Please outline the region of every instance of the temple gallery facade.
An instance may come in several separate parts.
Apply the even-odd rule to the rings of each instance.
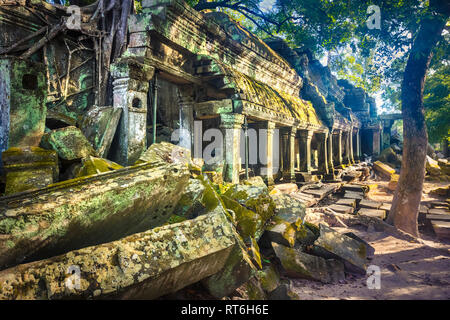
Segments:
[[[222,171],[224,180],[236,183],[249,175],[261,175],[269,185],[277,181],[309,181],[315,177],[330,181],[335,180],[337,170],[379,153],[383,137],[388,138],[377,115],[375,100],[346,81],[338,80],[306,49],[291,49],[280,39],[274,38],[263,41],[220,12],[199,13],[180,0],[150,0],[142,2],[142,10],[129,18],[129,44],[125,53],[109,67],[113,89],[107,106],[97,106],[100,61],[92,48],[96,45],[85,41],[73,30],[54,39],[40,51],[25,60],[11,54],[0,57],[0,80],[3,84],[0,90],[1,116],[0,151],[16,147],[38,147],[44,134],[61,127],[60,123],[71,124],[80,128],[99,156],[123,166],[132,166],[153,142],[173,141],[190,150],[193,158],[204,158],[209,166]],[[0,10],[2,29],[7,30],[0,38],[0,45],[3,50],[33,31],[39,30],[41,21],[17,3],[2,6]],[[43,2],[35,2],[34,9],[56,20],[65,13]],[[91,127],[84,125],[103,116],[108,122],[91,136]],[[79,49],[70,49],[74,42],[84,45]],[[39,162],[38,156],[23,161]]]

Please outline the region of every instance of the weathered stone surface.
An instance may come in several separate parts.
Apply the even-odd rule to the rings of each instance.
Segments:
[[[294,183],[287,183],[283,184],[278,184],[273,187],[279,190],[283,193],[286,194],[290,194],[290,193],[298,191],[298,186]]]
[[[449,197],[450,197],[450,185],[449,185],[445,187],[440,187],[430,190],[429,194],[434,195]]]
[[[394,166],[395,167],[400,167],[401,165],[401,161],[399,155],[390,147],[385,149],[384,149],[378,157],[377,159],[381,162],[386,163],[388,163]]]
[[[225,205],[227,209],[232,211],[237,225],[237,229],[239,233],[243,239],[250,237],[254,238],[259,236],[259,234],[263,228],[263,223],[261,216],[243,206],[238,202],[236,200],[232,199],[225,195],[222,195],[222,200]]]
[[[86,139],[81,130],[73,126],[63,128],[54,130],[53,130],[42,137],[41,146],[45,149],[56,151],[60,158],[66,160],[72,160],[84,158],[88,156],[96,156],[95,152],[88,140]]]
[[[298,227],[302,222],[306,214],[306,207],[304,203],[295,198],[288,195],[280,194],[272,194],[270,195],[273,200],[275,204],[275,210],[276,216],[297,226]]]
[[[154,163],[158,162],[163,163],[177,163],[181,164],[188,165],[192,163],[190,151],[182,147],[166,142],[162,142],[153,144],[142,154],[136,164],[146,163],[147,162]]]
[[[359,237],[353,233],[352,232],[344,233],[344,235],[345,235],[360,242],[364,244],[366,248],[366,252],[368,257],[373,256],[375,252],[375,248],[368,243],[364,240]]]
[[[278,272],[274,266],[272,265],[268,265],[270,266],[264,266],[262,270],[258,270],[256,274],[256,276],[259,280],[263,289],[265,290],[265,292],[269,293],[273,291],[279,286],[280,282],[280,278]]]
[[[257,269],[252,262],[242,241],[237,238],[236,240],[237,244],[233,248],[225,263],[224,267],[221,270],[210,277],[201,282],[211,295],[217,298],[221,298],[230,294],[239,287],[250,279],[251,276],[255,273]]]
[[[272,224],[267,227],[263,236],[263,239],[267,247],[272,242],[286,246],[294,247],[296,239],[296,230],[292,224],[288,222],[277,217],[276,216],[273,220]]]
[[[431,223],[436,234],[439,239],[445,240],[449,240],[450,238],[450,221],[446,221],[432,220]]]
[[[441,169],[437,161],[433,159],[429,156],[427,154],[426,159],[426,170],[429,175],[434,176],[439,176],[441,173]]]
[[[354,210],[354,207],[350,206],[342,205],[338,204],[334,204],[327,207],[334,211],[338,213],[349,214],[353,214]]]
[[[98,158],[90,156],[83,159],[81,166],[77,172],[75,173],[75,177],[79,177],[88,176],[120,169],[123,168],[122,166],[106,159]]]
[[[400,176],[401,175],[396,174],[392,174],[391,177],[391,178],[388,184],[388,189],[392,191],[395,191],[397,187]]]
[[[258,227],[255,233],[255,239],[259,239],[263,232],[263,227],[266,222],[274,215],[275,211],[275,204],[268,192],[267,187],[260,187],[244,185],[234,185],[224,193],[224,195],[238,202],[243,206],[247,208],[257,214],[261,219],[261,223]]]
[[[235,243],[232,227],[225,215],[217,213],[181,223],[160,227],[141,233],[135,234],[117,241],[66,253],[66,254],[45,260],[22,265],[0,272],[0,299],[35,299],[94,298],[151,299],[173,292],[213,274],[221,269]],[[80,282],[74,281],[70,276],[74,267],[80,271]]]
[[[373,201],[373,200],[364,199],[360,201],[359,206],[363,208],[378,209],[381,207],[382,203],[380,202]]]
[[[343,199],[339,199],[336,203],[336,204],[341,205],[350,206],[354,208],[356,207],[356,201],[355,199],[345,198],[341,198]]]
[[[82,131],[85,136],[92,145],[100,157],[105,158],[108,154],[112,142],[122,113],[122,109],[107,106],[103,107],[94,106],[86,113],[81,124]]]
[[[385,164],[380,161],[375,161],[373,165],[373,169],[380,175],[384,178],[389,179],[391,178],[392,174],[396,173],[395,172],[395,170],[389,166]]]
[[[335,258],[343,261],[346,271],[365,274],[366,266],[366,260],[367,254],[365,245],[328,227],[323,224],[320,224],[320,236],[314,243],[317,250],[315,252],[326,258]]]
[[[267,186],[264,182],[263,178],[260,176],[254,176],[256,177],[252,177],[247,180],[244,180],[242,183],[246,185],[251,185],[253,186],[267,188]]]
[[[313,225],[307,222],[304,223],[297,228],[296,235],[296,247],[298,246],[303,247],[312,245],[319,235],[319,230]]]
[[[47,109],[45,104],[47,95],[47,89],[44,64],[34,63],[29,59],[26,60],[14,58],[1,58],[0,64],[0,152],[7,150],[8,148],[19,147],[38,146],[45,129],[45,121]]]
[[[253,277],[248,281],[240,288],[243,292],[246,299],[247,300],[265,300],[267,299],[266,294],[263,288],[261,283],[257,277]]]
[[[146,165],[134,166],[99,175],[75,179],[52,185],[34,192],[28,192],[14,196],[0,198],[0,269],[35,257],[40,259],[90,245],[116,240],[124,236],[157,226],[167,221],[189,180],[189,170],[179,165],[168,165],[157,167]]]
[[[268,297],[269,300],[300,300],[300,298],[297,293],[294,292],[293,288],[291,283],[285,284],[287,283],[282,283],[284,284],[279,285],[276,289],[271,292]]]
[[[346,191],[344,195],[344,198],[351,199],[353,199],[357,201],[364,199],[364,195],[363,193],[348,191]]]
[[[386,218],[386,211],[382,210],[366,208],[362,208],[358,211],[358,215],[363,215],[373,217],[375,217],[383,220],[384,219]]]
[[[5,193],[8,195],[32,189],[39,189],[53,183],[54,179],[56,179],[58,175],[58,168],[56,152],[47,150],[37,147],[28,147],[24,148],[11,148],[1,154],[6,174],[6,186]]]
[[[202,180],[197,178],[196,179],[190,178],[188,184],[183,191],[181,197],[176,206],[174,210],[178,215],[186,217],[189,219],[198,215],[205,214],[205,207],[202,203],[202,199],[206,189]]]
[[[290,248],[276,243],[272,243],[273,248],[285,271],[290,277],[311,279],[326,283],[332,283],[345,278],[344,271],[344,267],[343,263],[332,259],[330,261],[323,258],[307,254],[295,248]]]

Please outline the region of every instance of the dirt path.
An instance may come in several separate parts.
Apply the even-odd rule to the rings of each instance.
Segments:
[[[352,232],[372,245],[375,249],[375,255],[369,264],[378,266],[381,271],[381,289],[368,289],[367,284],[367,276],[355,277],[349,276],[340,284],[325,284],[307,280],[291,279],[294,289],[299,295],[302,300],[323,299],[384,299],[388,300],[403,299],[450,299],[450,242],[445,243],[436,239],[434,235],[422,232],[420,243],[412,243],[383,232],[367,232],[367,228],[359,225],[346,228],[334,228],[341,232]],[[369,181],[368,184],[373,183],[379,184],[377,188],[368,194],[369,199],[386,202],[392,201],[392,193],[386,187],[388,182],[374,181]],[[437,185],[435,184],[425,183],[425,190]],[[425,195],[422,200],[428,200],[429,196]]]

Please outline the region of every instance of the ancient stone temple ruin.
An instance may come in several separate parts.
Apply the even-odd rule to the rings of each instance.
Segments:
[[[30,54],[25,50],[40,37],[28,38],[30,33],[39,34],[47,21],[57,23],[66,12],[40,0],[24,6],[20,1],[0,1],[0,97],[0,142],[3,195],[0,199],[0,265],[0,298],[128,297],[155,298],[200,281],[215,298],[225,296],[247,281],[261,262],[257,243],[281,202],[288,205],[282,196],[274,200],[267,187],[279,183],[339,182],[344,169],[379,153],[390,137],[382,133],[390,119],[379,120],[375,99],[345,80],[339,80],[305,48],[293,49],[277,38],[262,41],[221,12],[199,13],[180,0],[143,0],[141,11],[129,18],[129,44],[124,54],[110,65],[111,92],[107,94],[106,105],[99,105],[102,64],[94,48],[99,44],[73,29],[54,37],[37,51]],[[61,282],[71,267],[81,272],[81,282],[73,291]],[[290,206],[299,219],[303,219],[305,207],[299,202]],[[211,129],[219,129],[223,140],[214,148],[207,148],[219,136],[211,134]],[[363,261],[352,261],[352,265],[361,270]]]

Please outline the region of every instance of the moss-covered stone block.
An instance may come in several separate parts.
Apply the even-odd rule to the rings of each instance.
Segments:
[[[45,187],[53,183],[54,179],[56,179],[58,175],[58,165],[56,152],[47,150],[37,147],[29,147],[25,148],[11,148],[4,152],[2,154],[3,161],[6,174],[6,188],[5,193],[8,195],[32,189],[37,189]]]
[[[81,130],[85,136],[92,145],[99,156],[103,158],[107,156],[116,131],[122,112],[121,108],[108,107],[108,106],[103,107],[93,106],[84,116],[81,125]]]
[[[73,160],[85,158],[89,156],[96,156],[96,153],[92,146],[83,134],[80,129],[73,126],[63,128],[50,131],[52,132],[47,133],[42,137],[41,146],[42,148],[56,151],[60,158],[66,160]]]
[[[8,197],[0,198],[0,269],[28,260],[41,259],[79,248],[119,239],[130,234],[144,231],[163,224],[168,220],[185,187],[189,180],[189,171],[182,166],[171,164],[156,167],[149,164],[143,164],[97,175],[70,180],[51,185],[45,188]]]
[[[333,259],[329,260],[316,256],[304,253],[297,249],[284,246],[273,242],[272,245],[277,257],[280,261],[284,270],[289,277],[302,278],[310,279],[326,283],[331,283],[336,282],[345,278],[344,270],[344,266],[342,262]]]
[[[109,172],[115,170],[123,168],[122,166],[106,159],[98,158],[90,156],[86,158],[82,159],[81,167],[77,171],[75,175],[76,178],[93,175],[105,172]]]
[[[272,292],[274,290],[279,286],[280,282],[280,278],[278,272],[274,266],[273,265],[270,265],[263,267],[263,269],[257,271],[256,276],[259,280],[263,289],[268,293]]]
[[[117,241],[72,251],[56,257],[11,268],[0,272],[0,300],[27,299],[94,299],[98,298],[131,299],[153,299],[163,295],[175,292],[217,272],[223,267],[235,243],[234,232],[225,214],[216,213],[209,215],[205,215],[192,220],[160,227],[126,237]],[[79,281],[72,275],[72,270],[79,270]]]

